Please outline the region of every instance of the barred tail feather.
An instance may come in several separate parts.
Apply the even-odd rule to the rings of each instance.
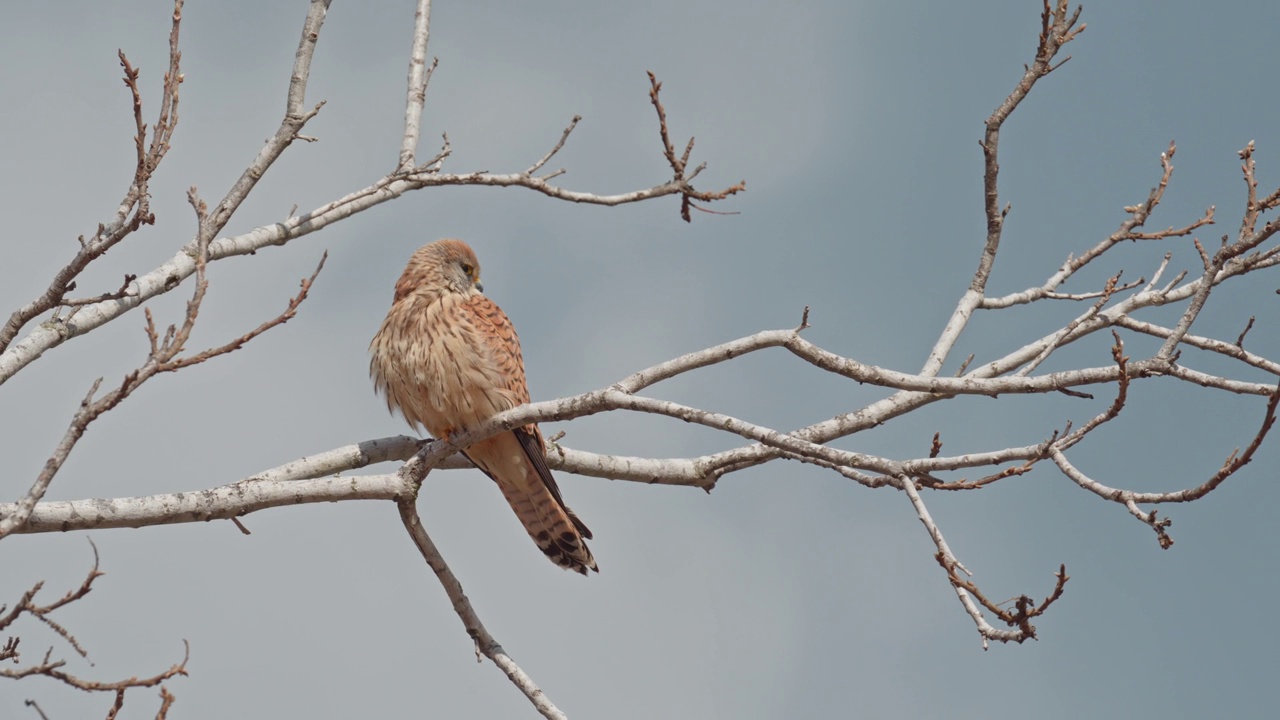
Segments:
[[[598,572],[598,566],[584,540],[592,538],[591,530],[564,504],[558,488],[547,466],[540,437],[533,431],[523,428],[486,439],[467,449],[466,453],[473,463],[494,480],[530,536],[541,551],[558,566],[587,575],[589,570]]]
[[[576,518],[569,510],[560,505],[545,486],[538,486],[526,493],[506,483],[498,482],[499,486],[510,505],[539,549],[556,565],[586,575],[589,570],[598,572],[598,567],[585,541],[586,534],[580,532]]]

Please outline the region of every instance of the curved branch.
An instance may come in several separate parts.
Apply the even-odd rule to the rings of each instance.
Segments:
[[[937,375],[975,309],[981,304],[1001,240],[1004,220],[1009,210],[1008,205],[1001,209],[998,185],[999,166],[998,147],[1003,124],[1041,78],[1045,77],[1063,63],[1052,63],[1060,49],[1085,29],[1085,25],[1076,26],[1080,13],[1079,7],[1069,18],[1066,13],[1068,0],[1055,0],[1055,9],[1051,12],[1049,0],[1044,0],[1042,28],[1034,61],[1025,68],[1024,74],[1015,87],[986,120],[984,138],[980,143],[984,156],[983,186],[987,233],[980,259],[969,288],[960,300],[931,351],[921,371],[921,375]]]
[[[687,195],[699,199],[708,194],[695,190],[691,183],[702,168],[654,187],[613,195],[602,195],[568,190],[526,173],[496,174],[481,172],[442,175],[434,162],[423,168],[395,172],[367,187],[319,207],[309,213],[259,227],[242,235],[218,238],[208,244],[208,261],[213,262],[231,257],[252,254],[268,246],[282,245],[377,205],[393,200],[409,191],[438,186],[524,187],[569,202],[614,206],[671,195]],[[51,320],[32,330],[27,336],[0,354],[0,386],[47,351],[110,322],[155,297],[171,291],[195,272],[194,245],[189,244],[165,263],[135,279],[127,296],[79,307],[73,317]],[[254,183],[246,179],[260,177],[296,135],[306,121],[318,111],[320,106],[299,115],[288,114],[278,131],[219,206],[212,211],[200,234],[211,236],[219,232]],[[310,47],[305,32],[294,80],[309,70]],[[307,20],[317,33],[327,2],[314,0]],[[296,88],[291,85],[290,108],[294,107],[295,95],[305,89],[305,83]],[[726,196],[743,189],[738,185],[718,193]]]
[[[996,640],[1002,642],[1022,642],[1029,638],[1034,638],[1034,627],[1030,633],[1023,630],[1000,630],[991,625],[974,602],[972,585],[967,589],[954,574],[955,568],[969,574],[955,556],[928,510],[911,479],[901,475],[897,479],[896,486],[906,494],[921,521],[935,544],[939,561],[952,577],[952,586],[960,602],[975,623],[982,638],[984,650],[988,645],[988,640]]]
[[[438,578],[468,634],[475,642],[477,651],[490,659],[530,701],[543,716],[551,720],[565,720],[566,716],[557,708],[525,672],[510,657],[484,626],[464,592],[461,585],[426,532],[416,509],[416,493],[401,497],[397,503],[402,521],[411,538],[426,562]]]

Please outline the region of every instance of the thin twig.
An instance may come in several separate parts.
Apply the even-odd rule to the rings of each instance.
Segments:
[[[549,152],[527,169],[524,173],[526,175],[534,175],[553,157],[562,149],[571,133],[582,118],[580,115],[575,115],[567,127],[563,131],[561,136],[558,141]],[[551,175],[544,176],[543,180],[563,174],[563,170]]]
[[[17,667],[0,667],[0,678],[19,679],[36,676],[46,676],[81,690],[116,693],[116,713],[123,701],[123,692],[131,688],[152,686],[177,675],[186,675],[185,666],[189,657],[189,646],[183,660],[158,675],[148,678],[133,677],[112,682],[86,680],[64,670],[66,661],[53,659],[53,647],[49,648],[40,661],[24,665],[19,650],[19,638],[11,636],[0,650],[0,660]],[[0,605],[0,631],[9,628],[19,617],[28,616],[43,624],[64,640],[79,656],[87,658],[87,653],[73,634],[51,617],[53,613],[83,598],[93,589],[94,581],[104,574],[99,568],[99,555],[96,545],[90,540],[94,558],[93,565],[80,585],[71,589],[60,598],[46,605],[38,605],[35,600],[44,585],[43,581],[35,583],[12,607]]]

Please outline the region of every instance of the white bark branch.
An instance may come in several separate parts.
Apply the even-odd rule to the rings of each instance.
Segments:
[[[839,434],[877,425],[927,401],[945,399],[947,393],[1047,392],[1058,387],[1117,380],[1122,370],[1116,365],[1029,378],[929,378],[885,371],[836,356],[798,337],[799,329],[767,331],[675,358],[628,376],[612,386],[576,396],[522,406],[500,414],[482,426],[455,437],[453,443],[434,442],[423,447],[422,458],[427,467],[468,467],[464,460],[453,457],[457,450],[492,434],[533,422],[566,420],[607,411],[624,410],[656,413],[730,432],[762,443],[697,458],[652,459],[608,456],[555,447],[550,454],[551,466],[579,474],[654,483],[692,485],[710,489],[720,475],[782,456],[844,470],[868,470],[888,476],[911,475],[1035,459],[1045,455],[1045,444],[951,457],[898,461],[826,447],[823,443]],[[24,532],[150,525],[231,518],[269,507],[344,499],[390,499],[406,491],[383,475],[334,479],[324,476],[385,461],[407,459],[418,449],[418,441],[402,436],[363,443],[298,460],[231,485],[195,493],[121,499],[37,504]],[[856,416],[839,418],[786,434],[732,417],[629,393],[688,372],[780,344],[821,367],[862,380],[931,388],[938,392],[903,391],[869,406]],[[1143,377],[1146,367],[1168,368],[1162,362],[1129,362],[1124,372],[1129,377]],[[1256,394],[1270,395],[1274,388],[1250,383],[1235,383]],[[869,477],[849,476],[872,487],[885,484]],[[16,512],[13,505],[0,505],[0,519]],[[1171,371],[1191,373],[1177,366]],[[1205,383],[1201,373],[1193,378]]]
[[[916,375],[866,364],[826,351],[801,337],[808,315],[798,328],[762,332],[668,360],[593,392],[514,408],[446,442],[423,442],[404,436],[374,440],[299,459],[232,484],[200,491],[130,498],[43,502],[48,480],[43,474],[19,503],[0,504],[0,535],[233,519],[268,507],[361,499],[397,501],[406,529],[436,574],[480,652],[491,658],[546,717],[564,717],[483,627],[457,581],[421,525],[414,503],[421,478],[431,469],[471,467],[457,450],[495,433],[532,423],[567,420],[604,412],[625,411],[657,414],[723,431],[754,442],[696,458],[646,458],[599,455],[552,444],[548,464],[562,471],[613,479],[712,488],[723,475],[782,458],[827,468],[870,488],[892,486],[904,491],[937,548],[937,557],[983,640],[1021,641],[1035,636],[1029,621],[1061,595],[1065,568],[1054,592],[1037,608],[1024,595],[1015,614],[994,606],[971,582],[921,497],[921,489],[966,490],[1029,471],[1036,463],[1050,458],[1069,480],[1109,501],[1116,502],[1167,540],[1168,522],[1138,505],[1191,501],[1204,496],[1250,460],[1274,421],[1280,392],[1271,384],[1206,373],[1183,366],[1179,348],[1188,345],[1236,359],[1252,368],[1280,377],[1280,363],[1242,349],[1244,333],[1235,344],[1189,333],[1213,291],[1223,282],[1280,264],[1280,248],[1262,248],[1280,228],[1275,222],[1258,227],[1261,214],[1280,205],[1280,191],[1258,198],[1251,144],[1240,152],[1249,195],[1239,233],[1211,254],[1200,246],[1203,274],[1184,283],[1184,273],[1159,286],[1172,254],[1166,254],[1150,279],[1120,285],[1118,274],[1101,290],[1065,294],[1058,289],[1080,270],[1129,241],[1157,241],[1187,235],[1215,220],[1213,207],[1182,228],[1144,231],[1172,176],[1174,145],[1161,155],[1162,178],[1142,203],[1125,208],[1126,215],[1115,232],[1060,265],[1042,284],[1000,297],[987,297],[1009,207],[1000,200],[998,147],[1002,126],[1035,84],[1061,65],[1056,54],[1084,28],[1063,0],[1046,1],[1037,55],[1013,90],[987,120],[983,141],[986,232],[976,271]],[[304,107],[311,60],[329,1],[311,0],[296,56],[284,116],[278,130],[210,214],[196,206],[201,220],[199,234],[167,262],[101,299],[76,300],[68,317],[51,319],[10,345],[24,325],[60,302],[70,278],[83,267],[73,259],[41,298],[20,308],[0,331],[0,385],[55,346],[98,328],[199,273],[198,250],[205,248],[210,262],[290,242],[411,191],[438,186],[522,187],[560,200],[610,206],[678,194],[686,215],[692,199],[719,199],[741,189],[740,185],[718,193],[699,193],[691,185],[704,166],[688,169],[692,140],[681,157],[672,145],[657,80],[651,76],[651,98],[658,114],[664,154],[674,170],[673,180],[651,187],[609,196],[570,190],[548,182],[563,170],[537,175],[566,143],[580,118],[575,117],[548,153],[521,173],[441,173],[449,143],[428,163],[416,164],[426,90],[433,68],[426,65],[431,3],[418,0],[409,62],[404,127],[396,170],[369,186],[302,214],[235,236],[214,239],[260,179],[321,107]],[[1155,377],[1270,398],[1263,426],[1243,453],[1232,453],[1213,477],[1200,485],[1172,492],[1142,493],[1102,485],[1071,464],[1065,452],[1119,413],[1131,382]],[[1083,398],[1080,387],[1116,383],[1116,401],[1100,415],[1092,404],[1083,425],[1045,432],[1040,444],[944,456],[936,438],[929,457],[901,460],[831,448],[829,442],[883,424],[927,405],[964,395],[1041,394],[1061,391]],[[787,432],[720,413],[635,394],[664,380],[776,346],[825,371],[893,391],[885,397],[810,426]],[[1096,301],[1072,321],[1021,347],[965,365],[950,378],[940,372],[976,311],[1001,309],[1043,300]],[[1117,334],[1114,364],[1031,375],[1047,359],[1068,344],[1117,327],[1163,339],[1162,348],[1151,357],[1130,361]],[[942,482],[931,474],[1021,462],[975,482]],[[1136,319],[1135,312],[1186,303],[1172,328]],[[396,474],[341,477],[334,475],[386,461],[405,461]],[[111,228],[99,231],[99,243],[125,225],[131,205],[126,203]],[[992,626],[987,612],[1010,624],[1009,631]],[[146,195],[135,178],[132,194]],[[61,444],[51,460],[67,456]]]
[[[968,574],[950,548],[911,479],[901,476],[898,480],[898,486],[907,496],[944,562]],[[1018,631],[997,629],[988,622],[981,610],[967,591],[958,585],[952,584],[958,599],[975,624],[981,637],[984,649],[988,647],[988,640],[996,640],[1002,642],[1018,642],[1024,639]]]
[[[398,503],[401,519],[415,544],[426,562],[438,578],[468,634],[475,642],[477,651],[490,659],[530,701],[541,714],[550,720],[567,720],[565,716],[507,653],[483,625],[457,579],[424,528],[415,506],[416,493],[403,496]]]
[[[235,256],[252,254],[269,246],[282,245],[413,190],[444,185],[468,185],[528,188],[555,198],[572,202],[613,206],[690,192],[694,173],[650,188],[614,195],[604,195],[566,190],[538,178],[519,173],[498,175],[482,172],[463,174],[441,174],[427,170],[394,173],[367,187],[319,207],[309,213],[259,227],[242,235],[218,238],[209,244],[209,261],[213,262]],[[127,296],[81,307],[72,317],[51,320],[36,328],[0,355],[0,386],[45,352],[73,338],[87,333],[119,317],[154,297],[174,289],[194,272],[195,262],[188,248],[183,248],[166,263],[135,279]],[[281,130],[246,173],[246,177],[264,172],[284,148],[276,143],[294,123],[287,118]],[[216,217],[229,217],[223,207],[234,209],[242,198],[235,194],[245,181],[243,177],[210,217],[212,223]],[[298,121],[297,128],[314,114],[314,109]],[[324,5],[316,0],[312,7]]]
[[[415,16],[413,39],[410,52],[404,132],[400,151],[398,169],[402,172],[414,166],[421,130],[421,119],[430,72],[426,65],[426,50],[428,45],[430,20],[430,0],[418,0]]]
[[[100,378],[92,386],[80,405],[63,437],[30,488],[18,502],[0,512],[0,539],[10,534],[21,530],[45,494],[52,480],[67,458],[88,426],[93,399],[101,384]]]

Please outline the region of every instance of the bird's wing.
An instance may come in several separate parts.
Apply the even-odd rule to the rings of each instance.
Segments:
[[[557,565],[583,573],[598,568],[584,540],[591,537],[590,531],[564,503],[559,489],[546,463],[544,446],[537,426],[532,424],[509,432],[504,432],[470,446],[465,452],[473,463],[494,480],[539,548]],[[518,405],[530,401],[518,337],[506,314],[493,302],[481,294],[475,294],[459,307],[475,330],[480,352],[488,354],[505,386],[501,389]]]

